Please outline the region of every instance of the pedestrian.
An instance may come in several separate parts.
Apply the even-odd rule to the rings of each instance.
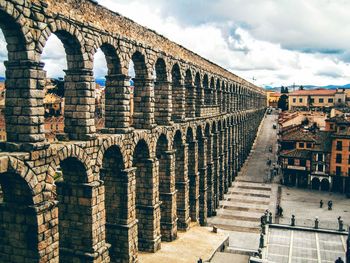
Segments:
[[[282,218],[283,216],[283,209],[280,205],[280,213],[279,213]]]
[[[328,210],[332,210],[332,200],[329,200],[328,203]]]
[[[200,257],[199,260],[198,259],[197,263],[203,263],[202,259]]]
[[[277,204],[276,210],[277,210],[276,214],[278,215],[276,216],[279,216],[280,208],[279,204],[278,206]]]
[[[344,263],[344,261],[340,258],[342,257],[338,257],[338,259],[334,262],[337,263]]]
[[[320,208],[324,207],[323,206],[323,200],[320,200]]]

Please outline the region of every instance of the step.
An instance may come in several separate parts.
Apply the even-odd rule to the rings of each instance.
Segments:
[[[246,211],[232,210],[223,209],[219,209],[215,212],[217,212],[217,215],[226,215],[230,216],[245,217],[256,218],[260,219],[260,218],[263,213],[257,212]]]
[[[263,201],[261,197],[253,197],[253,199],[250,195],[249,199],[232,198],[232,197],[225,198],[224,201],[226,201],[236,203],[248,203],[265,205],[269,205],[270,202],[269,199],[265,198],[263,198]]]
[[[236,207],[249,208],[258,209],[262,209],[266,210],[267,205],[255,203],[245,203],[241,202],[225,201],[224,200],[220,202],[220,208],[221,206],[224,210],[226,206],[230,207],[231,206]]]
[[[258,223],[260,222],[260,218],[259,218],[252,216],[248,217],[250,216],[242,216],[226,214],[219,214],[214,218],[219,218],[233,220],[245,221],[258,222]]]
[[[227,195],[235,195],[248,196],[257,197],[270,198],[270,195],[261,193],[247,192],[232,191],[228,191]]]
[[[239,232],[256,233],[260,233],[260,229],[258,226],[257,228],[249,227],[236,226],[227,224],[215,224],[216,227],[223,230]]]
[[[238,185],[237,188],[246,189],[256,190],[263,191],[271,191],[271,187],[253,186]]]
[[[252,212],[263,213],[267,210],[265,208],[261,208],[247,207],[238,206],[230,205],[226,205],[222,206],[222,209],[232,210],[241,211],[247,211]]]

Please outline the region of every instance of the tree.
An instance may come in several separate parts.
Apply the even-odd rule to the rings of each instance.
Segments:
[[[282,94],[279,99],[278,102],[278,108],[279,108],[283,111],[288,110],[288,96],[286,94]]]
[[[299,88],[299,90],[304,90],[304,86],[303,88],[302,84]]]

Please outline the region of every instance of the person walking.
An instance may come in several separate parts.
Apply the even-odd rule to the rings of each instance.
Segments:
[[[333,206],[332,201],[333,200],[329,200],[328,203],[328,210],[332,210],[332,204]]]
[[[320,208],[323,208],[323,200],[320,200]]]
[[[344,263],[344,261],[340,258],[342,257],[338,257],[338,259],[334,262],[337,263]]]

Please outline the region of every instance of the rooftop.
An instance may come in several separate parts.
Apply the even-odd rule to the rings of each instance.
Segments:
[[[280,155],[280,156],[285,157],[297,158],[308,159],[310,156],[310,150],[293,149],[295,150],[290,150],[282,152]]]
[[[315,89],[313,90],[298,90],[288,94],[290,95],[288,96],[307,96],[311,95],[316,96],[330,96],[334,95],[337,91],[338,90],[322,89]]]

